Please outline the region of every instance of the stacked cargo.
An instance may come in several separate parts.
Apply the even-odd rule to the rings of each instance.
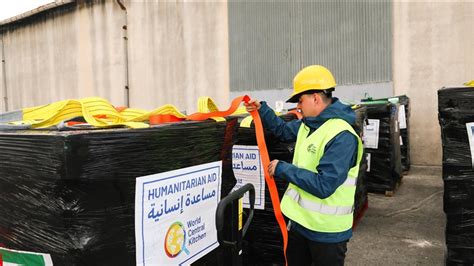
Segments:
[[[390,102],[396,104],[398,103],[398,120],[400,132],[400,141],[401,157],[402,171],[407,172],[410,168],[410,159],[409,136],[409,128],[410,106],[410,101],[409,97],[405,95],[397,96],[388,98],[374,99],[365,99],[361,101],[368,102],[372,101],[377,102],[384,102],[382,101]]]
[[[474,88],[465,87],[463,88],[444,88],[438,91],[439,121],[441,128],[443,155],[444,206],[444,211],[447,217],[446,232],[447,255],[446,260],[447,265],[474,265],[474,225],[472,222],[474,219],[474,108]]]
[[[381,192],[391,196],[401,178],[401,174],[400,137],[400,132],[398,124],[398,104],[385,101],[375,101],[371,102],[364,102],[363,105],[367,107],[367,114],[368,122],[364,131],[364,145],[367,156],[366,186],[369,192]]]
[[[235,183],[231,162],[231,150],[235,135],[235,119],[227,122],[185,122],[142,129],[125,129],[58,131],[0,131],[0,245],[11,249],[50,253],[55,265],[134,265],[136,261],[135,230],[135,183],[137,177],[223,160],[223,177],[221,196],[227,195]]]
[[[367,162],[365,150],[361,160],[359,170],[359,174],[357,180],[354,207],[354,223],[357,223],[363,214],[368,205],[368,192],[366,186],[366,180]],[[356,116],[356,121],[355,130],[362,139],[363,136],[363,130],[367,120],[367,108],[359,106],[354,109]]]

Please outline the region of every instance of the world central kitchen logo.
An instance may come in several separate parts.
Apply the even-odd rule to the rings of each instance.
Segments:
[[[201,240],[206,238],[206,233],[205,231],[206,227],[204,222],[201,222],[201,215],[195,219],[187,221],[188,231],[185,227],[181,222],[177,221],[171,224],[166,234],[164,243],[164,247],[166,255],[171,258],[176,258],[183,250],[187,256],[190,253],[186,247],[195,244]]]
[[[311,153],[315,154],[317,150],[316,146],[313,144],[311,144],[307,146],[307,151]]]

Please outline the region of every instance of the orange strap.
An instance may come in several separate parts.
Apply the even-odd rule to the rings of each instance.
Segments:
[[[256,110],[251,112],[254,121],[256,137],[261,156],[265,179],[269,190],[275,217],[279,225],[282,235],[285,260],[287,265],[286,251],[288,240],[288,232],[286,227],[286,223],[281,212],[279,196],[275,182],[273,178],[268,172],[268,168],[270,161],[264,135],[262,123],[258,111]],[[186,116],[188,120],[202,121],[214,117],[223,117],[232,115],[242,102],[247,102],[251,99],[248,95],[238,97],[233,100],[229,109],[225,111],[219,111],[208,113],[196,113]]]
[[[160,124],[173,122],[177,122],[185,120],[186,119],[182,118],[172,115],[168,114],[158,114],[154,115],[150,115],[149,118],[149,124],[152,125],[156,125]]]
[[[288,112],[290,114],[294,114],[297,118],[299,120],[301,120],[303,118],[301,113],[299,112],[295,109]]]

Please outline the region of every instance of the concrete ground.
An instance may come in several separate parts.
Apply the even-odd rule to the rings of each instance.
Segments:
[[[445,216],[443,210],[443,184],[441,174],[441,167],[412,167],[408,175],[404,176],[401,185],[391,198],[384,195],[369,193],[369,206],[354,232],[353,237],[348,244],[348,251],[346,259],[346,265],[444,265],[444,259],[446,250],[444,233],[445,227]]]

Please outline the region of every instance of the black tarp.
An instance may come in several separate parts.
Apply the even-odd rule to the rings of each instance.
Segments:
[[[438,91],[438,95],[439,121],[441,129],[441,133],[443,154],[443,172],[444,190],[443,207],[447,217],[446,230],[446,240],[447,248],[446,265],[474,265],[474,173],[472,155],[469,138],[474,144],[473,127],[466,124],[474,122],[474,88],[470,87],[464,87],[462,88],[443,88]]]
[[[398,103],[398,121],[400,125],[400,138],[401,160],[402,170],[407,172],[410,168],[411,163],[410,156],[410,146],[409,131],[410,127],[409,123],[411,110],[410,109],[410,98],[406,95],[401,95],[395,96],[389,98],[371,99],[363,99],[362,102],[381,102],[381,101]],[[402,119],[406,120],[402,127]]]
[[[366,206],[368,199],[368,193],[366,185],[367,158],[366,157],[365,149],[360,163],[356,189],[354,207],[354,219],[360,219],[361,213]],[[367,121],[367,108],[362,106],[355,108],[354,110],[356,114],[356,124],[354,128],[361,138],[363,137],[363,128]]]
[[[0,131],[0,244],[8,248],[51,254],[54,265],[134,265],[136,260],[135,251],[134,207],[135,203],[135,178],[215,161],[223,161],[223,182],[221,196],[225,196],[235,184],[231,162],[231,148],[234,142],[236,118],[225,122],[186,122],[159,126],[147,129],[120,129],[77,131]],[[212,265],[216,255],[208,255],[196,263]]]
[[[400,180],[402,175],[402,171],[400,149],[400,131],[398,125],[398,105],[384,101],[378,101],[376,102],[364,102],[363,104],[367,109],[367,117],[369,121],[374,120],[379,120],[378,141],[378,147],[368,147],[366,142],[365,151],[368,155],[368,169],[366,173],[366,185],[369,192],[379,192],[394,191],[397,184]]]
[[[410,141],[409,137],[410,127],[409,123],[411,110],[410,109],[410,100],[408,96],[404,95],[400,96],[396,96],[399,100],[399,104],[404,107],[405,119],[406,127],[404,128],[400,128],[401,144],[400,142],[401,154],[401,159],[402,169],[403,171],[407,171],[409,170],[411,165],[410,152]]]

